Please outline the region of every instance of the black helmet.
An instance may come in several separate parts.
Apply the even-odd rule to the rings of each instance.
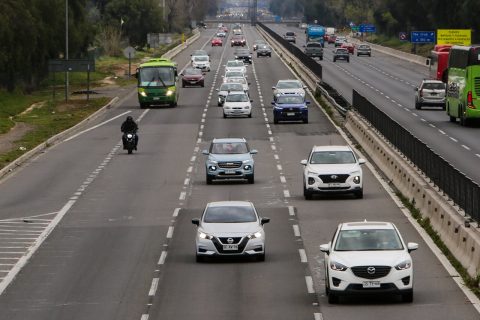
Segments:
[[[127,116],[126,120],[129,121],[133,121],[133,120],[132,116]]]

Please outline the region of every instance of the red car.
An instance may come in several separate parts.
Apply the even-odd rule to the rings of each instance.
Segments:
[[[182,87],[191,86],[199,86],[204,87],[205,73],[200,70],[200,69],[188,67],[181,74],[182,78]]]
[[[246,45],[246,41],[244,37],[239,35],[237,36],[233,36],[231,42],[231,46],[242,46],[242,47]]]
[[[328,44],[334,44],[336,39],[336,35],[330,34],[332,35],[327,35],[327,40]]]
[[[222,46],[223,43],[221,38],[216,37],[212,39],[211,44],[212,48],[214,46]]]
[[[347,50],[350,54],[354,54],[354,51],[355,47],[353,43],[343,43],[342,45],[341,43],[341,48],[343,48],[347,49]]]

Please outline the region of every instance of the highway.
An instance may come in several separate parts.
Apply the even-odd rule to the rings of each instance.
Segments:
[[[415,93],[414,88],[420,85],[421,80],[429,77],[428,67],[419,65],[372,50],[372,57],[351,55],[349,63],[342,61],[333,62],[332,53],[334,44],[326,44],[324,50],[324,61],[319,61],[323,69],[323,80],[339,91],[351,104],[352,100],[352,87],[368,99],[402,126],[428,145],[434,151],[476,182],[480,184],[480,173],[477,167],[480,163],[480,145],[477,138],[478,123],[468,127],[463,127],[458,123],[451,123],[445,111],[437,107],[424,107],[420,110],[414,109]],[[305,30],[280,24],[268,24],[267,26],[282,36],[287,31],[293,31],[297,34],[296,45],[302,49],[305,44]]]
[[[0,285],[11,283],[0,296],[0,320],[87,320],[244,319],[380,319],[426,319],[473,320],[479,318],[479,314],[423,239],[367,166],[364,167],[364,199],[358,200],[351,196],[316,197],[311,202],[303,199],[300,161],[306,158],[313,145],[346,143],[321,110],[313,102],[309,109],[309,124],[273,124],[271,104],[273,85],[280,79],[294,78],[293,74],[275,53],[269,58],[254,58],[253,65],[247,67],[254,109],[252,118],[224,119],[217,104],[215,88],[221,84],[225,61],[233,57],[233,49],[229,46],[211,48],[209,41],[215,30],[207,28],[195,43],[175,58],[181,68],[188,64],[190,51],[204,47],[211,55],[212,71],[207,74],[205,88],[181,88],[179,106],[175,108],[140,109],[134,90],[92,124],[92,129],[52,148],[0,183],[0,272]],[[324,292],[323,256],[318,245],[329,242],[339,222],[365,220],[388,220],[396,224],[406,241],[419,243],[420,250],[413,252],[415,285],[414,302],[410,304],[401,303],[398,297],[355,298],[343,300],[341,304],[329,305]],[[272,219],[266,226],[266,261],[226,260],[196,263],[194,251],[195,228],[190,219],[200,216],[207,202],[218,200],[248,200],[254,203],[260,215]],[[255,184],[228,182],[206,185],[203,149],[207,148],[212,138],[243,137],[259,152],[255,157]],[[139,122],[139,151],[129,156],[120,147],[120,124],[128,114]],[[354,81],[338,70],[336,80],[349,92]],[[255,29],[245,25],[245,33],[249,43],[260,37]],[[10,270],[23,264],[14,280],[7,275]],[[30,259],[26,259],[34,246],[39,246]]]

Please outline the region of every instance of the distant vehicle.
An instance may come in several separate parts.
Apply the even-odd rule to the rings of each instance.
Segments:
[[[340,48],[344,48],[347,49],[348,53],[353,54],[354,54],[355,48],[354,44],[352,43],[346,42],[341,44]]]
[[[252,155],[257,154],[257,150],[253,149],[251,150],[247,142],[244,138],[224,138],[220,139],[213,139],[208,151],[203,149],[202,153],[208,156],[205,163],[206,169],[206,183],[211,184],[216,179],[246,179],[250,184],[254,184],[254,160]]]
[[[415,88],[416,93],[415,98],[415,108],[418,109],[425,105],[432,106],[441,106],[445,111],[445,105],[446,99],[445,95],[446,91],[446,84],[438,80],[423,80],[420,85],[420,86]]]
[[[266,56],[271,57],[272,51],[269,45],[265,44],[259,44],[257,48],[257,58],[261,56]]]
[[[332,35],[327,35],[327,39],[326,39],[328,44],[334,44],[337,36],[334,34],[330,34]]]
[[[288,79],[284,80],[279,80],[276,85],[277,86],[272,87],[273,93],[273,98],[275,102],[277,98],[282,95],[294,95],[298,94],[304,97],[305,97],[305,92],[306,86],[303,85],[299,80],[291,79]]]
[[[242,46],[242,47],[246,45],[246,41],[244,37],[240,35],[234,35],[231,40],[231,46]]]
[[[254,101],[250,99],[248,94],[244,91],[239,91],[233,92],[231,91],[226,94],[225,100],[223,104],[223,118],[232,117],[239,117],[245,116],[251,119],[252,115],[252,104],[250,103]]]
[[[244,86],[240,83],[230,82],[225,82],[227,83],[222,83],[220,87],[216,90],[218,93],[218,106],[223,106],[223,104],[225,100],[226,95],[231,91],[242,91],[247,92],[244,90]]]
[[[209,56],[209,54],[204,50],[193,50],[190,56],[191,56],[191,62],[193,62],[193,58],[196,56]]]
[[[460,124],[464,126],[468,125],[470,120],[480,118],[480,94],[479,90],[480,68],[480,45],[474,45],[472,46],[453,46],[450,51],[448,65],[447,100],[446,110],[451,122],[455,122],[458,117],[460,120]]]
[[[430,59],[429,67],[430,73],[430,79],[439,80],[446,83],[448,79],[448,74],[447,70],[448,66],[448,59],[450,50],[453,45],[435,45],[434,50],[432,50],[429,57]]]
[[[212,39],[211,44],[212,48],[214,46],[222,46],[223,42],[221,38],[217,37],[216,37]]]
[[[257,46],[260,44],[266,44],[265,40],[259,39],[257,41],[256,39],[253,43],[253,47],[252,45],[254,51],[258,50],[257,49]]]
[[[357,48],[357,56],[364,55],[369,55],[367,56],[371,57],[371,49],[370,45],[364,44],[360,44]]]
[[[400,295],[403,302],[413,302],[413,285],[414,279],[413,262],[409,253],[419,248],[417,243],[405,243],[398,229],[393,223],[376,221],[364,221],[362,222],[349,222],[339,224],[330,243],[320,245],[320,250],[325,253],[324,258],[324,266],[326,278],[325,283],[325,290],[330,304],[338,303],[341,296],[363,296],[375,294],[379,295],[392,294]]]
[[[247,63],[252,64],[252,54],[248,48],[244,49],[239,49],[235,50],[234,55],[235,55],[235,59],[242,60],[243,60],[244,63]]]
[[[305,23],[300,23],[299,26],[300,29],[306,29],[308,25]]]
[[[335,47],[340,47],[342,44],[347,42],[347,38],[343,36],[337,36],[335,40]]]
[[[308,123],[308,104],[310,104],[310,101],[306,101],[304,97],[298,94],[294,95],[283,95],[279,96],[276,100],[272,102],[273,110],[273,115],[274,123],[277,124],[281,121],[301,121],[304,123]]]
[[[333,27],[326,27],[325,33],[328,35],[332,35],[336,33],[336,29]]]
[[[312,58],[317,57],[321,60],[323,60],[323,49],[320,43],[316,42],[309,42],[305,45],[304,46],[304,52],[307,56],[312,57]]]
[[[356,198],[363,198],[363,177],[361,165],[365,163],[365,159],[358,159],[351,148],[348,146],[314,146],[309,155],[308,159],[300,161],[304,167],[303,180],[303,192],[306,200],[312,199],[313,194],[318,194],[353,193]]]
[[[200,69],[193,68],[189,67],[191,68],[187,68],[180,74],[182,77],[182,87],[191,86],[199,86],[204,87],[205,73],[200,70]]]
[[[324,42],[325,28],[322,26],[313,25],[309,25],[306,30],[306,42],[317,42],[321,43],[322,47],[324,47]]]
[[[289,31],[285,33],[284,38],[286,41],[294,43],[296,42],[296,36],[294,32],[291,32]]]
[[[232,71],[241,71],[245,76],[247,69],[246,71],[246,66],[243,61],[239,60],[228,60],[225,66],[225,72]]]
[[[338,60],[346,60],[348,63],[349,61],[349,53],[347,49],[345,48],[335,48],[333,51],[333,62],[335,62]]]
[[[226,37],[226,33],[224,31],[220,31],[216,33],[216,37],[222,38]]]
[[[140,64],[134,76],[138,79],[137,87],[139,104],[141,108],[145,108],[155,104],[167,104],[173,107],[177,105],[179,94],[176,83],[177,77],[177,66],[176,62],[163,58],[154,58],[144,63]]]
[[[265,235],[264,226],[271,219],[259,217],[253,203],[245,201],[221,201],[219,202],[211,202],[207,204],[200,219],[192,219],[192,223],[197,226],[197,230],[195,239],[196,253],[196,262],[202,262],[204,259],[216,256],[242,256],[255,258],[260,261],[265,261]]]
[[[193,68],[197,68],[202,70],[205,71],[210,71],[210,65],[209,56],[192,56],[192,63],[191,63]]]

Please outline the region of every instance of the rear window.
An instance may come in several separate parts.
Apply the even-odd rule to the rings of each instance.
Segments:
[[[424,83],[423,87],[422,87],[423,89],[438,90],[444,90],[446,88],[444,83]]]
[[[254,210],[251,206],[225,206],[223,207],[209,207],[205,212],[203,221],[207,223],[242,223],[255,222],[257,221],[257,217]]]
[[[308,43],[307,46],[308,47],[310,48],[321,47],[321,44],[319,43]]]
[[[286,32],[286,35],[289,36],[293,36],[296,35],[292,32]]]

